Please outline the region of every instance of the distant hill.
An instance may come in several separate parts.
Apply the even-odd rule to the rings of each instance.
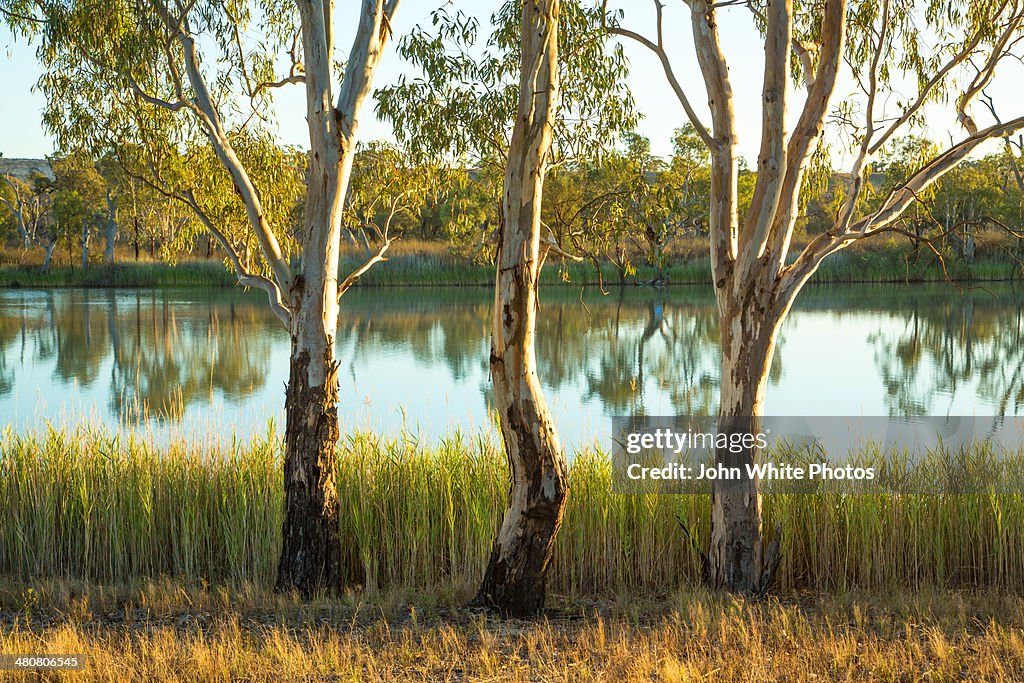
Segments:
[[[47,159],[21,159],[0,157],[0,175],[9,175],[27,182],[36,174],[41,174],[51,179],[55,177]]]

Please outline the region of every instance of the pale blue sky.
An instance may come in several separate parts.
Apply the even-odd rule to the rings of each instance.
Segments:
[[[41,94],[31,92],[40,72],[31,47],[13,41],[9,33],[0,28],[0,47],[3,51],[0,66],[0,83],[4,84],[7,99],[0,111],[0,152],[7,157],[40,157],[53,151],[52,143],[41,127],[40,116],[44,103]],[[763,45],[744,7],[722,9],[721,28],[737,103],[740,152],[751,161],[756,157],[760,124],[759,103],[763,65]],[[661,67],[651,53],[627,41],[626,48],[631,65],[629,84],[643,117],[638,131],[651,139],[654,153],[669,155],[671,132],[685,121],[683,111],[667,86]],[[696,108],[706,117],[706,97],[693,54],[689,20],[682,3],[670,3],[666,11],[666,40],[678,75]],[[276,98],[281,141],[306,147],[307,143],[301,86],[283,89]],[[995,95],[1004,119],[1024,112],[1024,92],[1015,85],[1024,81],[1024,66],[1017,63],[1005,66],[991,90]],[[394,29],[400,36],[418,23],[428,22],[430,13],[442,0],[403,0]],[[948,106],[932,108],[928,116],[928,133],[935,139],[948,142],[951,131],[957,139],[963,136]],[[628,9],[624,25],[644,32],[653,28],[653,14],[650,3],[633,1],[611,3]],[[354,3],[342,0],[337,11],[338,49],[347,55]],[[378,73],[377,86],[393,82],[405,67],[391,45]],[[370,106],[364,116],[362,139],[391,138],[390,127],[375,120]],[[501,3],[461,1],[454,4],[480,17],[485,28],[490,13]],[[791,95],[789,114],[794,121],[802,101],[802,91]],[[854,92],[851,81],[846,77],[837,92],[836,101]],[[979,124],[986,125],[990,118],[978,111]]]

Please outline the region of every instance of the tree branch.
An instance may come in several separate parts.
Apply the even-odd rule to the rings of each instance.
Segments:
[[[0,5],[0,13],[11,19],[16,21],[27,22],[39,25],[44,25],[48,23],[47,20],[15,12]]]
[[[339,300],[346,291],[358,281],[360,277],[376,264],[380,262],[386,261],[385,255],[394,240],[386,237],[377,252],[358,268],[347,276],[338,286],[338,296]]]
[[[373,77],[383,53],[383,48],[390,34],[390,21],[399,4],[399,0],[391,0],[386,3],[382,0],[362,0],[362,11],[350,52],[346,74],[339,91],[336,107],[342,120],[346,137],[354,136],[357,125],[357,117],[364,101],[369,94]]]
[[[132,90],[139,98],[151,105],[163,108],[173,112],[179,111],[185,108],[189,108],[191,104],[184,100],[180,100],[173,102],[151,95],[145,92],[130,74],[124,72],[123,76],[130,86]]]
[[[293,84],[305,83],[304,68],[298,54],[298,43],[299,35],[298,31],[293,38],[292,44],[289,53],[291,63],[288,76],[276,81],[261,82],[255,86],[250,93],[250,97],[254,99],[259,93],[266,89],[280,88],[286,85]]]
[[[714,147],[716,143],[691,106],[690,102],[676,76],[670,60],[664,48],[663,33],[663,6],[660,0],[653,0],[656,9],[657,25],[657,43],[638,33],[607,22],[607,4],[608,0],[604,0],[602,7],[602,26],[608,33],[630,39],[651,51],[658,57],[664,72],[677,98],[697,133],[708,147]]]
[[[762,100],[762,137],[758,160],[757,175],[750,208],[740,236],[738,266],[735,283],[740,286],[747,282],[766,246],[782,195],[787,168],[787,150],[785,124],[787,86],[790,73],[790,61],[792,34],[792,0],[770,0],[765,33],[765,59]]]
[[[187,13],[176,20],[172,19],[165,7],[158,5],[158,13],[167,28],[177,32],[170,34],[182,48],[188,80],[195,94],[195,113],[207,132],[219,159],[231,176],[236,189],[244,205],[249,222],[278,286],[283,290],[291,289],[291,273],[283,258],[279,242],[267,220],[258,194],[245,168],[232,147],[200,68],[194,40],[189,29]]]
[[[225,235],[212,221],[196,200],[193,191],[189,189],[184,192],[183,199],[192,209],[202,223],[224,249],[233,265],[238,282],[243,286],[256,288],[264,290],[267,294],[270,307],[287,329],[291,330],[291,311],[283,302],[281,290],[275,282],[264,276],[248,272],[243,265],[240,257]]]
[[[178,201],[188,206],[208,231],[212,234],[228,255],[233,267],[239,284],[264,290],[267,294],[271,308],[287,329],[291,328],[291,311],[284,302],[280,287],[272,280],[263,276],[249,272],[242,263],[240,256],[227,237],[215,224],[199,203],[192,189],[188,189],[181,193],[168,190],[160,185],[160,174],[150,162],[150,171],[158,182],[154,182],[148,178],[131,170],[118,154],[116,160],[121,169],[129,176],[143,183],[164,197]]]
[[[735,121],[733,107],[733,97],[726,59],[720,41],[714,9],[707,0],[689,0],[693,36],[698,60],[705,84],[712,114],[714,145],[711,149],[711,194],[716,200],[711,207],[709,218],[709,231],[711,235],[711,255],[716,287],[724,285],[720,279],[730,271],[737,254],[738,212]]]
[[[1011,17],[1006,26],[995,42],[988,58],[957,102],[957,112],[958,122],[972,135],[978,132],[977,125],[972,116],[968,114],[967,109],[971,103],[991,81],[994,75],[996,67],[1012,45],[1020,40],[1020,35],[1010,44],[1010,40],[1020,27],[1022,15],[1018,13]]]
[[[254,97],[264,90],[279,88],[291,84],[296,84],[305,83],[306,80],[304,75],[300,74],[294,74],[276,81],[270,82],[263,82],[256,85],[253,92]]]
[[[801,114],[789,142],[786,172],[779,205],[780,210],[776,213],[771,231],[771,251],[776,270],[784,265],[788,252],[805,168],[823,134],[825,119],[834,93],[846,39],[846,0],[827,0],[822,21],[822,48],[818,71],[811,86]]]
[[[973,151],[985,141],[1009,135],[1024,128],[1024,117],[1019,117],[1005,123],[994,125],[968,137],[936,157],[916,172],[905,182],[890,193],[880,208],[845,229],[839,220],[831,230],[818,236],[807,245],[794,263],[783,270],[783,284],[780,290],[780,297],[791,296],[815,271],[825,257],[844,248],[854,241],[866,238],[885,231],[892,231],[888,226],[902,215],[911,204],[919,198],[921,192],[957,166]]]

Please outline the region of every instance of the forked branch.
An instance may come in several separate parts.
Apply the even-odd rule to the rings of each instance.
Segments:
[[[660,0],[652,0],[656,10],[656,39],[652,40],[637,32],[622,27],[615,23],[609,23],[607,5],[609,0],[603,0],[602,9],[602,26],[608,33],[629,39],[645,47],[656,55],[671,86],[675,95],[700,138],[710,148],[716,145],[715,141],[697,115],[676,76],[672,65],[664,46],[663,23],[663,11],[664,7]]]

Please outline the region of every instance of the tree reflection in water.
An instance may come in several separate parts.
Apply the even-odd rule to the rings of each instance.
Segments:
[[[0,414],[29,413],[38,394],[48,401],[46,418],[56,418],[70,386],[75,386],[113,422],[132,419],[144,411],[157,423],[173,423],[190,409],[253,403],[275,416],[283,385],[274,379],[274,355],[287,354],[288,341],[258,295],[232,290],[10,290],[0,293]],[[718,387],[717,317],[711,292],[701,287],[619,289],[603,295],[594,288],[559,287],[543,291],[536,347],[542,381],[557,406],[556,418],[567,423],[586,413],[590,430],[610,414],[710,414],[716,410]],[[868,324],[866,339],[874,359],[848,371],[878,392],[877,405],[865,405],[865,413],[924,415],[944,409],[943,397],[970,394],[979,404],[978,413],[1014,414],[1024,403],[1024,296],[1009,287],[962,293],[947,285],[930,286],[817,288],[807,291],[792,319],[827,311],[822,340]],[[402,374],[396,400],[421,397],[417,419],[445,426],[452,411],[436,393],[450,392],[477,414],[486,414],[490,388],[488,366],[491,295],[487,288],[354,289],[342,307],[337,356],[344,376],[342,409],[350,411],[380,390],[380,370],[400,360]],[[784,384],[783,367],[808,360],[786,355],[786,329],[769,378],[772,385]],[[797,388],[806,399],[821,403],[820,387]]]
[[[0,395],[13,391],[17,368],[39,367],[52,364],[51,382],[57,386],[73,384],[88,388],[107,378],[105,385],[111,417],[125,421],[142,414],[159,421],[179,419],[184,406],[207,403],[215,392],[230,398],[245,398],[264,387],[275,327],[247,298],[206,296],[181,298],[164,290],[98,290],[80,289],[7,294],[0,302]]]
[[[899,309],[888,311],[900,324],[881,327],[869,340],[874,344],[877,369],[886,388],[885,401],[889,414],[923,416],[943,411],[943,400],[965,390],[976,395],[979,414],[990,412],[995,415],[1015,414],[1024,403],[1024,348],[1022,344],[1024,293],[1001,287],[997,294],[979,288],[950,293],[933,290],[918,292],[899,301]]]

